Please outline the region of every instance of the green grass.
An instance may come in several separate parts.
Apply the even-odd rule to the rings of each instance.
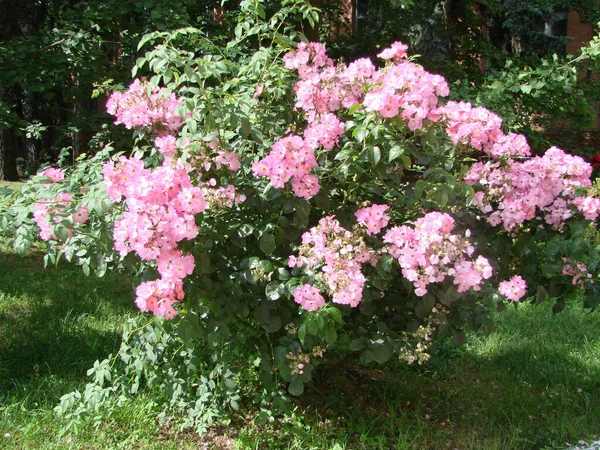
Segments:
[[[5,187],[7,187],[15,191],[20,190],[25,183],[23,182],[17,182],[1,181],[0,179],[0,188]]]
[[[249,416],[235,418],[229,426],[216,427],[201,438],[191,433],[179,434],[156,423],[157,407],[147,395],[135,398],[110,417],[75,432],[59,435],[63,422],[51,412],[61,395],[85,386],[87,369],[118,349],[121,325],[128,316],[138,314],[133,305],[133,288],[129,280],[111,275],[104,279],[85,278],[78,268],[67,265],[43,271],[41,255],[31,254],[24,258],[0,252],[0,449],[95,448],[152,449],[186,448],[293,449],[560,449],[581,439],[590,440],[600,429],[600,313],[590,313],[574,304],[558,315],[552,315],[550,303],[536,306],[522,305],[496,317],[498,328],[490,337],[472,336],[467,346],[457,349],[448,344],[440,345],[432,362],[423,367],[394,363],[385,368],[352,367],[338,374],[325,385],[313,388],[299,401],[295,417],[263,425],[255,425]]]
[[[128,405],[98,429],[91,426],[76,435],[58,435],[64,423],[51,412],[61,396],[85,385],[87,371],[97,359],[101,360],[118,349],[120,342],[120,327],[127,317],[136,313],[132,304],[133,288],[129,281],[110,275],[103,279],[83,276],[80,268],[68,265],[44,270],[41,254],[30,254],[23,258],[13,254],[0,253],[0,448],[28,449],[51,448],[176,448],[173,442],[170,446],[161,445],[150,398],[140,398]]]

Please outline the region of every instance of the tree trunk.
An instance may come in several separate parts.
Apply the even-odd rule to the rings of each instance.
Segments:
[[[15,132],[13,128],[0,128],[0,180],[7,181],[19,181],[19,177],[17,169],[17,149]]]
[[[20,147],[19,156],[23,159],[26,173],[22,174],[24,176],[30,175],[31,171],[35,171],[37,169],[39,156],[41,151],[41,141],[33,137],[27,137],[27,133],[23,133]],[[21,90],[20,95],[20,106],[21,112],[20,116],[29,124],[33,124],[38,116],[36,109],[36,99],[33,94],[25,90]]]

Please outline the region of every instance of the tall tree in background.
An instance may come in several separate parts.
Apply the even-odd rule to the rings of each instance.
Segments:
[[[80,154],[88,151],[88,141],[106,121],[102,98],[91,99],[94,87],[110,80],[112,84],[128,83],[132,66],[136,59],[137,43],[145,33],[158,30],[168,30],[188,26],[215,27],[212,23],[213,2],[206,0],[146,0],[142,1],[92,0],[0,0],[0,121],[0,179],[14,180],[35,170],[41,162],[55,160],[62,149],[66,149],[73,160]]]
[[[18,126],[25,117],[32,118],[34,112],[31,92],[24,86],[11,80],[12,72],[9,65],[19,63],[13,58],[0,56],[0,65],[2,69],[0,77],[0,127],[0,179],[11,180],[18,180],[16,162],[22,146],[24,154],[35,157],[36,152],[35,143],[31,141],[21,141]],[[0,0],[0,41],[4,46],[6,42],[25,40],[38,31],[45,18],[46,12],[43,3],[32,0],[25,0],[18,2],[7,0]],[[5,51],[4,47],[0,49],[0,55]]]

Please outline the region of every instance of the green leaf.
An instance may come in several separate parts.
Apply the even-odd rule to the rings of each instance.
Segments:
[[[271,282],[267,285],[265,289],[265,293],[268,299],[273,301],[279,299],[285,290],[285,285],[279,281],[277,280]]]
[[[290,276],[290,272],[286,269],[284,268],[280,268],[278,269],[277,270],[277,275],[278,279],[284,281],[289,279],[291,275]]]
[[[378,271],[379,272],[390,273],[392,269],[393,259],[392,255],[387,254],[383,254],[381,258],[379,260],[376,267]]]
[[[259,241],[259,246],[262,251],[267,255],[269,255],[273,253],[276,247],[276,243],[275,238],[272,234],[268,233],[263,233]]]
[[[410,157],[406,155],[399,155],[399,157],[401,160],[403,164],[403,165],[406,169],[410,169],[412,165]]]
[[[425,319],[430,315],[435,304],[435,299],[432,294],[427,294],[418,302],[415,308],[415,312],[416,316],[420,319]]]
[[[350,157],[353,153],[353,149],[349,148],[348,149],[344,149],[340,151],[335,155],[334,160],[344,160]]]
[[[193,313],[188,313],[181,319],[177,327],[177,333],[187,347],[193,347],[193,340],[201,337],[200,327],[200,323],[197,315]]]
[[[548,293],[545,287],[544,287],[540,285],[537,288],[536,299],[536,303],[538,304],[542,302],[548,298]]]
[[[330,208],[330,203],[331,203],[328,195],[326,191],[322,189],[320,191],[314,198],[316,204],[320,209],[327,210]]]
[[[299,328],[297,333],[298,337],[298,338],[303,345],[305,342],[306,335],[307,331],[306,325],[304,324],[302,324]]]
[[[143,37],[138,44],[137,48],[137,52],[138,51],[148,42],[156,37],[156,34],[154,33],[150,33],[152,34],[148,34]]]
[[[366,344],[366,342],[365,338],[357,338],[350,341],[349,346],[350,350],[355,351],[359,351],[365,348]]]
[[[566,303],[564,299],[563,298],[559,298],[556,302],[552,308],[552,312],[556,314],[557,313],[559,313],[563,311],[566,305]]]
[[[595,289],[590,289],[588,290],[587,290],[584,302],[584,307],[587,308],[591,308],[593,312],[594,311],[600,303],[600,297],[598,291]]]
[[[310,204],[306,201],[302,199],[296,199],[296,211],[294,215],[294,219],[295,223],[302,227],[306,226],[308,222],[310,214]]]
[[[196,257],[196,264],[197,272],[200,274],[204,274],[209,273],[211,266],[211,260],[209,254],[204,252],[199,254]]]
[[[459,346],[463,346],[466,342],[466,336],[463,330],[454,330],[453,335],[453,341],[454,345]]]
[[[242,117],[241,120],[241,125],[240,132],[243,138],[244,137],[248,137],[250,134],[252,129],[250,121],[246,117]]]
[[[375,146],[368,148],[368,158],[370,163],[374,166],[376,166],[379,162],[381,158],[381,152],[379,148],[380,147]]]
[[[407,324],[405,328],[406,332],[411,333],[412,333],[418,330],[420,326],[420,324],[417,320],[413,319],[411,319]]]
[[[337,308],[333,306],[327,309],[330,317],[337,323],[342,325],[344,322],[343,320],[341,311]]]
[[[311,320],[306,323],[307,333],[315,336],[319,334],[319,329],[318,324],[315,320]]]
[[[303,383],[299,380],[295,380],[290,383],[288,387],[288,391],[291,395],[296,396],[300,396],[304,391],[304,383]]]
[[[337,334],[336,330],[334,326],[330,325],[331,326],[327,326],[324,330],[324,335],[326,342],[330,345],[334,344],[336,342],[337,338]]]
[[[68,236],[68,229],[61,223],[60,223],[55,226],[54,231],[59,240],[63,242],[67,240]]]
[[[532,90],[532,86],[528,83],[520,86],[521,93],[522,92],[526,94],[530,94]]]
[[[495,328],[494,320],[489,317],[486,317],[484,321],[484,333],[487,335],[491,334]]]
[[[426,183],[422,180],[418,180],[415,184],[413,191],[414,196],[416,200],[420,200],[426,187]]]
[[[390,150],[390,152],[388,158],[388,162],[391,162],[397,158],[404,153],[404,149],[398,146],[393,146]]]
[[[375,361],[381,364],[387,362],[391,356],[391,352],[387,345],[383,344],[372,347],[372,349],[373,357]]]

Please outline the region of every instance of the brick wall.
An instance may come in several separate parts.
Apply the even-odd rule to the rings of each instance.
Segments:
[[[593,27],[589,24],[582,22],[578,12],[570,12],[568,16],[567,29],[567,35],[573,39],[567,43],[567,53],[572,54],[577,54],[582,46],[586,43],[591,40],[594,35]]]

